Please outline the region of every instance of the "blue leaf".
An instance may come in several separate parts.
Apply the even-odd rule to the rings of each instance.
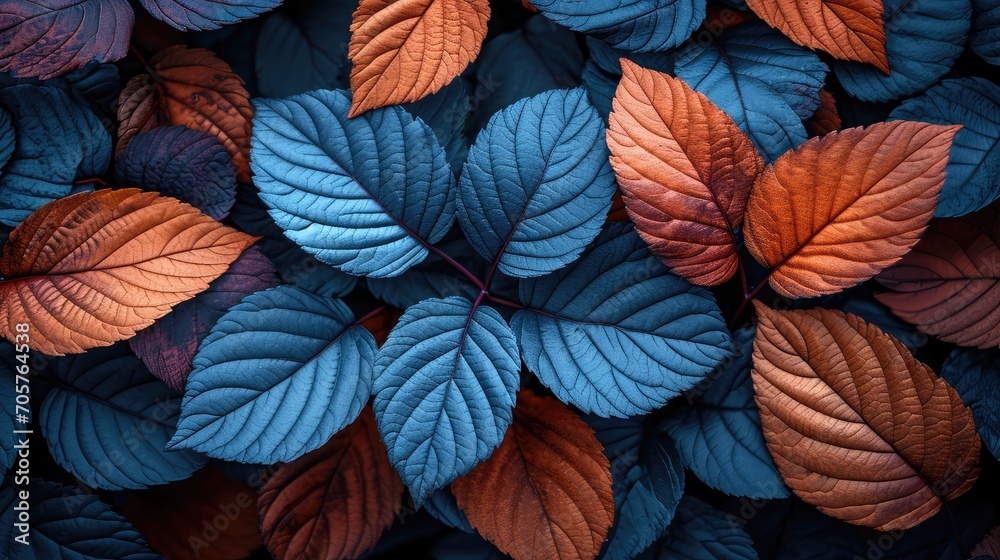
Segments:
[[[395,276],[423,260],[428,252],[426,245],[440,240],[449,230],[455,214],[455,178],[431,128],[396,105],[349,119],[350,97],[341,90],[312,92],[281,100],[257,100],[250,161],[261,198],[271,207],[270,214],[287,236],[320,260],[350,274],[383,277]]]
[[[478,294],[480,289],[437,254],[431,254],[426,260],[398,276],[390,278],[367,278],[367,286],[374,296],[391,305],[403,309],[429,298],[445,298],[451,296],[464,296],[473,300]],[[443,253],[459,262],[479,278],[485,275],[488,264],[475,251],[456,228],[454,238],[443,242],[438,245]]]
[[[109,123],[117,115],[112,105],[117,102],[121,89],[118,67],[113,64],[94,61],[83,67],[47,80],[39,80],[35,78],[16,78],[9,74],[0,73],[0,88],[21,85],[51,86],[66,92],[75,103],[88,108],[96,114],[107,118]]]
[[[209,30],[255,17],[280,5],[283,0],[139,0],[145,9],[154,17],[182,31],[191,30]]]
[[[766,447],[758,409],[754,401],[753,386],[750,373],[755,327],[748,327],[736,331],[733,336],[734,354],[710,373],[706,379],[686,393],[688,404],[671,412],[665,423],[665,429],[675,439],[683,465],[709,486],[731,495],[755,498],[782,498],[790,495]]]
[[[0,105],[0,176],[2,176],[2,170],[9,160],[14,150],[16,142],[14,128],[10,114]]]
[[[180,398],[164,384],[153,377],[124,342],[109,347],[97,349],[58,361],[54,374],[58,384],[45,398],[39,414],[41,432],[55,461],[89,487],[111,490],[136,489],[186,478],[207,462],[203,456],[189,451],[165,451],[164,446],[173,434],[179,410]]]
[[[582,78],[587,88],[589,97],[606,123],[611,107],[611,103],[622,74],[620,60],[623,56],[644,67],[666,73],[672,73],[674,66],[674,53],[632,53],[611,47],[604,42],[588,36],[587,41],[590,57],[583,69]]]
[[[957,348],[949,356],[942,367],[941,375],[959,394],[963,401],[972,411],[976,426],[985,447],[1000,460],[1000,351]]]
[[[756,560],[758,556],[751,539],[741,527],[738,520],[718,510],[691,496],[685,496],[680,502],[675,514],[674,520],[663,538],[639,557],[638,560]]]
[[[517,311],[511,324],[518,337],[525,364],[560,400],[601,416],[627,417],[655,410],[706,376],[729,352],[730,336],[710,290],[692,285],[670,272],[654,258],[629,223],[610,223],[579,261],[551,275],[520,282],[520,299],[527,309]]]
[[[603,123],[581,88],[571,90],[554,90],[520,101],[496,114],[476,139],[462,172],[458,201],[458,220],[469,241],[478,253],[508,275],[522,277],[539,276],[560,268],[573,261],[598,234],[608,212],[616,185],[610,165]]]
[[[928,87],[946,74],[963,51],[970,27],[971,9],[970,0],[946,0],[926,1],[904,0],[883,0],[883,18],[886,37],[886,54],[890,70],[888,75],[871,65],[859,62],[833,61],[833,69],[843,88],[851,95],[865,101],[887,101],[918,92]]]
[[[814,52],[795,44],[775,30],[760,21],[749,21],[725,30],[717,40],[706,43],[696,42],[682,48],[677,54],[675,73],[697,91],[705,95],[734,119],[743,131],[747,133],[768,160],[772,160],[807,139],[807,135],[802,120],[811,116],[819,104],[819,90],[824,82],[827,68]]]
[[[106,170],[111,154],[111,139],[102,124],[93,113],[78,106],[61,90],[46,86],[19,85],[0,90],[0,103],[9,110],[13,117],[16,141],[12,157],[0,179],[0,222],[11,226],[15,225],[46,203],[69,195],[73,189],[74,179],[98,177]]]
[[[418,506],[434,491],[445,486],[487,458],[501,442],[512,420],[512,411],[519,386],[520,361],[514,335],[498,312],[456,296],[443,299],[428,299],[408,308],[378,353],[373,391],[376,420],[391,461],[398,471]]]
[[[143,537],[126,519],[99,500],[96,495],[84,493],[75,488],[32,478],[30,485],[30,528],[28,536],[30,546],[25,546],[12,540],[19,534],[14,526],[18,512],[15,508],[20,502],[16,487],[9,487],[0,492],[0,522],[1,556],[9,560],[162,560],[161,556],[152,552]]]
[[[235,202],[236,182],[236,170],[231,158],[223,145],[214,136],[182,126],[156,127],[150,131],[136,134],[118,157],[116,163],[116,178],[121,186],[132,186],[157,191],[192,205],[217,221],[224,219]]]
[[[290,461],[322,446],[336,433],[355,419],[370,396],[373,363],[377,348],[373,336],[354,322],[353,314],[342,301],[316,296],[297,287],[284,286],[249,295],[222,317],[199,347],[186,387],[176,434],[168,445],[174,448],[192,448],[215,458],[246,463],[270,464]]]
[[[424,121],[433,130],[438,141],[444,148],[452,168],[456,173],[460,172],[468,151],[464,130],[472,105],[464,79],[456,79],[437,92],[412,103],[402,105],[411,115]]]
[[[0,344],[0,351],[7,359],[0,363],[0,403],[2,403],[0,415],[0,480],[16,460],[16,451],[15,446],[20,435],[14,434],[14,429],[25,429],[21,424],[15,424],[16,400],[15,383],[15,366],[20,364],[12,359],[16,356],[13,345],[4,340]]]
[[[543,14],[550,19],[573,30],[592,35],[617,48],[634,52],[664,51],[685,41],[706,17],[706,0],[618,0],[611,2],[568,0],[532,0],[532,4]]]
[[[422,504],[423,508],[433,517],[442,523],[450,527],[455,528],[468,533],[475,533],[467,517],[459,507],[455,498],[449,488],[445,487],[433,492]]]
[[[981,209],[1000,198],[1000,86],[982,78],[963,78],[943,81],[920,95],[906,100],[890,114],[890,119],[912,120],[937,124],[960,124],[964,127],[954,136],[946,171],[946,178],[935,212],[936,217],[956,217]]]
[[[649,417],[634,417],[626,420],[593,418],[588,420],[602,444],[610,463],[615,501],[615,522],[609,532],[602,558],[606,560],[630,560],[651,545],[666,529],[670,523],[684,490],[684,470],[672,440],[663,431],[654,431]]]
[[[972,18],[972,34],[970,40],[970,45],[974,52],[991,64],[1000,65],[1000,0],[972,0],[973,13]]]

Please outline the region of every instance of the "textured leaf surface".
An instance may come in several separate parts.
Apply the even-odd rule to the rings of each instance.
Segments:
[[[637,560],[670,560],[682,558],[686,560],[756,560],[758,556],[751,538],[740,526],[739,520],[716,509],[692,496],[685,496],[681,500],[669,529],[665,533],[663,538],[638,557]]]
[[[785,481],[797,495],[823,512],[846,521],[885,531],[910,528],[935,514],[946,500],[959,496],[970,489],[978,477],[980,444],[970,410],[962,403],[957,392],[927,366],[915,360],[901,343],[855,316],[823,309],[778,312],[756,303],[760,321],[754,343],[753,382],[768,447]]]
[[[960,218],[935,221],[916,247],[896,264],[879,275],[877,280],[896,292],[879,294],[877,298],[903,320],[918,326],[924,332],[960,345],[993,348],[1000,346],[1000,218],[1000,209],[991,207]]]
[[[170,444],[174,448],[194,449],[216,458],[263,465],[292,460],[323,445],[332,436],[355,419],[371,394],[372,369],[377,348],[373,336],[355,322],[350,309],[341,301],[313,295],[297,287],[284,286],[247,296],[222,317],[199,347],[186,387],[176,434]]]
[[[961,397],[963,402],[971,409],[978,431],[984,444],[994,456],[1000,458],[1000,350],[983,351],[966,349],[955,349],[942,366],[941,377],[951,384]]]
[[[464,298],[456,296],[443,299],[430,299],[408,308],[378,353],[375,366],[374,409],[381,436],[387,447],[390,460],[402,477],[418,506],[431,492],[450,483],[488,457],[499,446],[512,419],[512,410],[519,385],[520,360],[514,335],[501,315],[489,307],[478,307]]]
[[[221,220],[225,218],[235,201],[236,173],[230,157],[225,148],[215,137],[182,126],[160,127],[148,132],[140,132],[128,144],[116,161],[116,177],[120,185],[154,190],[192,205],[214,219]]]
[[[366,408],[355,421],[322,447],[294,461],[281,466],[262,486],[258,503],[264,540],[272,554],[279,560],[302,558],[329,560],[358,557],[375,543],[384,530],[388,528],[400,508],[403,484],[387,459],[385,448],[380,440],[372,412]]]
[[[32,349],[51,355],[80,352],[129,338],[170,311],[171,307],[206,289],[255,239],[206,217],[194,208],[171,199],[133,189],[119,189],[77,194],[46,205],[13,230],[0,258],[0,328],[6,338],[14,340],[14,326],[20,322],[30,323]]]
[[[820,89],[820,104],[813,114],[805,124],[808,133],[810,137],[821,136],[839,130],[842,126],[842,121],[837,108],[835,98],[827,90]]]
[[[960,124],[963,128],[955,135],[946,172],[947,176],[934,214],[939,217],[954,217],[978,210],[1000,198],[1000,86],[982,78],[963,78],[944,81],[932,87],[919,96],[908,99],[892,111],[889,118],[943,124]]]
[[[351,84],[354,95],[350,115],[354,117],[370,109],[414,101],[437,91],[457,77],[477,57],[486,34],[490,8],[488,0],[362,0],[353,17],[349,55],[353,63]]]
[[[739,264],[735,231],[742,227],[744,209],[754,180],[763,170],[763,161],[752,142],[728,115],[680,79],[645,69],[631,62],[623,61],[623,76],[616,93],[607,136],[612,155],[611,159],[629,216],[653,253],[677,274],[698,285],[717,285],[735,275]]]
[[[104,62],[111,62],[121,59],[127,54],[134,18],[134,14],[127,0],[27,0],[23,1],[4,2],[0,9],[0,72],[11,72],[16,76],[50,78],[84,66],[95,59]]]
[[[429,298],[445,298],[451,296],[464,296],[469,299],[475,299],[481,290],[454,267],[440,256],[432,253],[426,260],[398,276],[389,278],[368,278],[366,284],[374,296],[393,306],[403,309]],[[450,236],[436,246],[445,254],[461,263],[478,278],[484,277],[489,264],[481,258],[461,235]]]
[[[179,410],[180,398],[161,382],[155,379],[125,343],[60,361],[54,373],[58,386],[48,393],[39,412],[40,430],[56,462],[90,487],[111,490],[143,488],[185,478],[205,464],[206,459],[199,454],[188,451],[165,451],[164,446],[173,433]]]
[[[383,277],[397,276],[427,256],[427,243],[435,243],[445,235],[453,222],[455,211],[455,178],[431,128],[397,106],[348,120],[349,98],[343,91],[317,91],[281,100],[258,100],[252,158],[256,184],[275,221],[291,239],[320,260],[350,274]]]
[[[61,90],[79,105],[89,108],[98,116],[111,118],[115,115],[111,107],[120,94],[121,86],[118,68],[114,63],[100,63],[95,60],[82,67],[59,76],[44,80],[32,77],[15,77],[10,74],[0,73],[0,89],[16,85],[50,86]]]
[[[903,121],[896,121],[842,131],[811,140],[768,167],[754,185],[747,207],[745,235],[746,246],[757,261],[771,269],[769,284],[780,294],[791,297],[806,297],[834,293],[868,279],[898,260],[916,244],[931,218],[944,179],[949,149],[958,127]]]
[[[448,159],[454,171],[459,174],[468,152],[464,130],[469,113],[472,107],[472,102],[464,80],[459,79],[452,82],[434,94],[403,106],[411,115],[424,121],[433,130],[438,141],[445,150]]]
[[[1000,0],[972,0],[973,11],[972,16],[972,33],[970,38],[969,45],[978,55],[993,65],[1000,65]]]
[[[486,462],[452,484],[458,504],[467,515],[473,527],[501,550],[517,560],[536,559],[592,559],[597,556],[612,524],[615,507],[609,463],[593,430],[558,401],[523,390],[518,395],[518,405],[514,410],[514,421],[501,445]]]
[[[283,0],[139,0],[143,7],[156,18],[182,31],[191,29],[198,30],[218,29],[222,26],[255,17],[280,5]]]
[[[10,114],[0,105],[0,171],[4,168],[12,155],[16,144],[14,128]],[[2,177],[2,172],[0,172],[0,177]]]
[[[526,365],[559,399],[600,416],[631,416],[655,410],[684,390],[693,386],[727,355],[730,338],[712,293],[668,272],[648,251],[629,223],[609,224],[580,260],[548,276],[520,281],[520,300],[528,308],[517,312],[512,321]]]
[[[615,185],[600,117],[587,98],[584,89],[550,91],[519,102],[494,115],[471,148],[459,182],[458,219],[467,238],[478,253],[508,275],[520,277],[539,276],[571,263],[597,235],[610,207]]]

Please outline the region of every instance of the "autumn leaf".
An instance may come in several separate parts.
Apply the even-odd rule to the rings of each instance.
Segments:
[[[513,422],[500,446],[490,458],[466,475],[455,480],[451,487],[459,506],[466,514],[473,527],[500,549],[517,560],[538,559],[594,559],[599,552],[613,520],[614,506],[609,462],[592,429],[556,399],[538,396],[528,389],[518,393]]]
[[[837,109],[834,97],[824,89],[819,90],[820,104],[812,116],[805,123],[805,125],[810,137],[821,136],[838,130],[842,127],[842,122]]]
[[[763,160],[752,142],[729,116],[700,93],[694,91],[681,79],[643,68],[626,59],[621,59],[623,76],[616,91],[607,136],[611,159],[628,213],[641,236],[655,254],[676,273],[695,284],[714,285],[724,282],[734,275],[739,265],[734,231],[741,227],[745,205],[754,181],[764,168]]]
[[[135,189],[105,190],[77,194],[47,204],[26,219],[10,235],[0,258],[0,333],[13,342],[22,322],[29,325],[31,349],[53,356],[77,352],[127,339],[170,311],[172,307],[206,289],[256,239],[221,224],[178,200]]]
[[[775,311],[755,301],[760,321],[755,338],[752,377],[767,446],[786,483],[797,495],[825,513],[848,522],[884,531],[908,529],[937,513],[944,501],[960,496],[972,487],[979,473],[980,441],[970,412],[955,390],[923,363],[918,362],[899,341],[853,315],[826,309]]]
[[[416,101],[439,90],[460,74],[478,55],[487,30],[490,8],[488,0],[362,0],[353,16],[349,56],[354,65],[350,79],[353,99],[349,117],[354,117],[370,109]]]
[[[760,263],[771,269],[769,283],[779,294],[790,297],[809,297],[838,292],[868,279],[900,259],[918,241],[933,214],[944,179],[951,141],[960,126],[944,126],[904,121],[875,124],[867,128],[853,128],[810,140],[782,156],[756,180],[747,205],[745,239],[748,250]]]

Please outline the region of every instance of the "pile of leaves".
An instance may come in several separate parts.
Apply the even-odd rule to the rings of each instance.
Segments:
[[[996,0],[227,0],[11,0],[0,3],[0,333],[0,447],[0,557],[16,559],[313,559],[426,557],[440,559],[1000,559],[1000,489],[995,481],[1000,449],[1000,144],[1000,3]],[[21,492],[30,491],[30,547],[14,542]],[[30,469],[18,454],[25,428],[30,429]]]

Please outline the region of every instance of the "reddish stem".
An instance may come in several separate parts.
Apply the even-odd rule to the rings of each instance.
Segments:
[[[384,311],[388,307],[385,305],[380,305],[380,306],[369,312],[360,318],[355,321],[355,325],[360,325]]]

